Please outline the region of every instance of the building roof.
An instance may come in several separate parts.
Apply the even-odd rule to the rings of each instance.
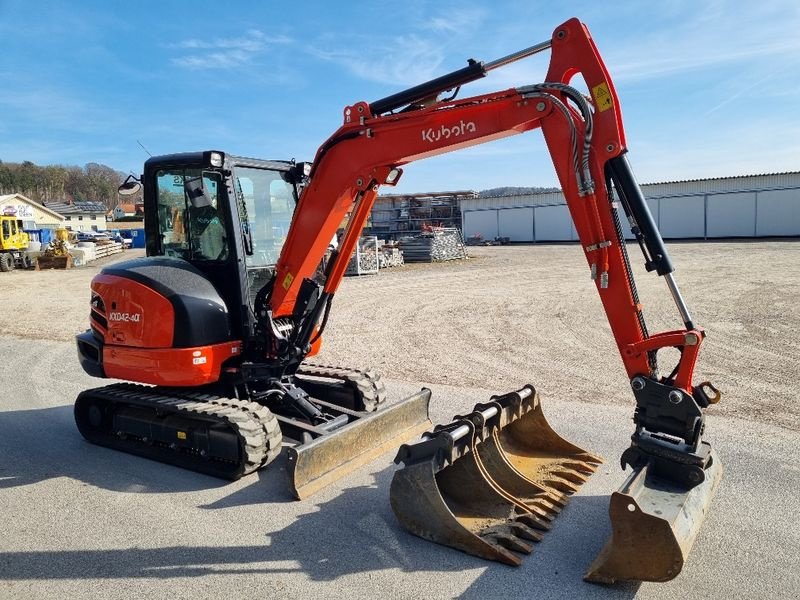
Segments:
[[[8,194],[6,195],[0,195],[0,203],[12,201],[12,199],[17,198],[35,207],[52,216],[63,220],[63,215],[54,210],[32,200],[21,194]]]
[[[785,171],[787,172],[766,173],[746,175],[739,175],[724,177],[716,177],[689,179],[659,182],[639,183],[642,188],[651,188],[657,186],[661,186],[681,184],[700,184],[708,182],[735,181],[739,181],[764,177],[770,177],[791,176],[800,175],[800,171]],[[535,199],[540,198],[546,202],[555,194],[561,197],[561,190],[547,191],[525,192],[517,194],[511,194],[503,196],[482,196],[481,199],[496,199],[522,197],[531,198]]]
[[[431,192],[419,193],[397,194],[382,194],[377,198],[394,199],[434,198],[443,197],[459,197],[463,196],[470,197],[477,197],[478,192],[471,190],[466,190],[462,191],[453,191]]]
[[[106,214],[107,209],[101,202],[87,201],[74,201],[71,203],[55,201],[49,201],[44,203],[48,208],[62,215],[87,214]]]
[[[785,172],[766,173],[726,176],[678,180],[651,182],[641,185],[659,185],[679,183],[689,183],[726,180],[741,179],[747,179],[757,177],[767,177],[789,175],[800,175],[800,171],[783,171]]]
[[[124,203],[121,203],[116,206],[125,213],[135,213],[136,211],[136,207],[134,204],[128,203],[122,204]]]

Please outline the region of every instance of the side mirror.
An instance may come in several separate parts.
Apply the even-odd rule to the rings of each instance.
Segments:
[[[202,176],[184,180],[184,189],[193,208],[200,208],[212,206],[212,200],[204,188]]]
[[[128,175],[128,177],[124,181],[118,188],[118,194],[121,196],[130,196],[135,194],[140,191],[142,186],[140,181],[132,175]]]

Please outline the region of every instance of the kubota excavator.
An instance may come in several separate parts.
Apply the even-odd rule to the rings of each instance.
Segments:
[[[633,471],[611,501],[612,539],[587,573],[589,581],[669,580],[680,571],[721,475],[721,464],[704,437],[704,409],[720,397],[711,383],[693,384],[693,370],[705,333],[693,320],[675,282],[672,263],[628,163],[619,102],[612,81],[585,25],[573,18],[555,29],[552,39],[490,63],[471,61],[465,68],[372,103],[360,102],[344,108],[344,124],[319,148],[313,163],[255,160],[212,151],[149,158],[140,179],[130,178],[120,187],[122,193],[144,187],[147,257],[107,266],[92,282],[90,329],[76,338],[82,366],[90,375],[128,380],[81,393],[75,403],[76,425],[88,441],[233,480],[270,463],[287,440],[295,495],[302,498],[364,462],[428,429],[428,389],[384,409],[384,387],[373,371],[309,363],[319,348],[334,296],[381,185],[395,185],[406,163],[541,127],[636,400],[631,445],[620,461]],[[392,506],[401,523],[416,535],[515,566],[563,505],[602,461],[557,435],[545,421],[535,389],[529,386],[498,396],[400,448],[390,494]],[[682,319],[682,329],[654,334],[647,330],[628,258],[620,213],[624,214],[645,257],[646,268],[664,278]],[[457,100],[460,87],[516,60],[550,49],[551,59],[545,82]],[[672,371],[660,373],[656,355],[662,348],[678,348],[681,357]],[[329,242],[348,213],[349,221],[339,247],[330,253]],[[568,84],[579,73],[591,94],[586,97]]]

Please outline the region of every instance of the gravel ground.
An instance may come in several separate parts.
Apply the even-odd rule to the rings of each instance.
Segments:
[[[533,383],[544,397],[594,403],[631,405],[632,397],[622,365],[579,247],[574,244],[470,248],[473,259],[440,264],[416,264],[382,271],[380,275],[345,279],[337,295],[319,359],[337,364],[374,366],[386,376],[403,381],[499,389]],[[677,279],[696,322],[709,331],[698,361],[697,380],[708,379],[723,391],[723,402],[710,410],[715,414],[724,414],[800,430],[800,404],[795,402],[800,371],[799,311],[795,305],[800,292],[800,242],[684,243],[670,245]],[[2,275],[0,333],[24,338],[69,341],[88,324],[89,281],[104,263],[66,271],[16,272]],[[644,272],[637,247],[630,250],[650,331],[680,328],[680,319],[662,278]],[[671,369],[673,357],[665,354],[663,363]],[[140,256],[143,251],[128,251],[123,257]]]
[[[17,272],[1,275],[0,376],[5,391],[0,416],[0,598],[167,597],[468,598],[556,597],[577,598],[796,598],[800,593],[800,533],[794,520],[800,509],[800,470],[793,459],[800,443],[796,397],[798,312],[793,303],[800,285],[799,245],[793,242],[672,244],[678,280],[697,321],[710,331],[698,368],[727,394],[709,416],[708,435],[726,466],[723,481],[684,572],[672,583],[601,587],[582,583],[580,575],[608,537],[607,498],[625,478],[616,463],[630,436],[631,401],[626,379],[577,246],[477,248],[471,261],[439,265],[414,265],[344,282],[335,304],[321,359],[352,365],[373,364],[385,373],[393,399],[428,384],[433,390],[432,419],[439,423],[496,393],[531,382],[541,390],[547,416],[565,437],[608,458],[556,521],[555,527],[519,569],[489,563],[412,537],[398,526],[387,503],[392,457],[385,456],[303,502],[291,502],[285,488],[285,458],[243,481],[227,483],[86,444],[75,430],[70,405],[79,391],[99,383],[80,372],[71,338],[88,320],[88,284],[99,265],[62,272]],[[639,276],[651,330],[678,327],[677,314],[659,278]]]

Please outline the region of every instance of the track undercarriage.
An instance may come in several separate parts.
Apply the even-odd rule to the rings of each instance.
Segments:
[[[291,381],[285,381],[277,388],[254,390],[247,386],[225,386],[221,384],[194,389],[119,383],[83,391],[75,402],[75,419],[81,434],[93,443],[224,479],[236,480],[269,464],[280,454],[283,443],[293,447],[290,460],[293,466],[310,462],[297,459],[304,455],[306,447],[314,447],[311,468],[305,467],[303,474],[292,473],[293,492],[299,498],[305,485],[329,474],[362,455],[390,440],[394,442],[398,432],[391,409],[373,415],[386,401],[386,391],[376,372],[307,363],[300,367]],[[413,397],[399,428],[408,438],[428,426],[427,411],[428,395],[421,392]],[[344,457],[324,452],[324,446],[340,435],[357,439],[362,446]],[[387,428],[383,422],[383,412],[392,425]],[[362,426],[370,430],[369,436],[360,432]],[[331,458],[319,459],[321,453]]]

